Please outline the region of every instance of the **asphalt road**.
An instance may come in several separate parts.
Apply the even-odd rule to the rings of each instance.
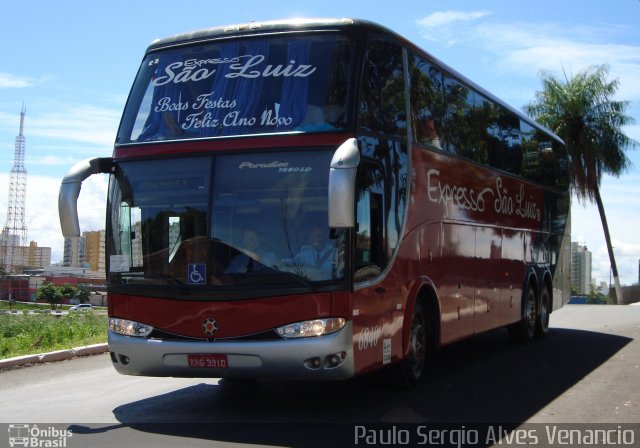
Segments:
[[[372,437],[396,437],[395,444],[403,444],[403,428],[411,432],[411,444],[426,441],[414,438],[417,425],[439,428],[456,428],[468,431],[476,425],[500,425],[510,431],[520,428],[546,428],[550,424],[625,424],[640,423],[640,306],[589,306],[571,305],[553,313],[548,337],[525,346],[510,344],[505,330],[494,331],[442,349],[435,354],[426,381],[410,391],[398,390],[386,384],[384,375],[336,383],[318,384],[276,382],[252,384],[196,379],[125,377],[114,372],[108,354],[0,372],[0,423],[0,447],[9,446],[8,436],[18,423],[68,429],[74,433],[65,446],[235,446],[247,444],[285,446],[358,446],[374,440],[354,436],[360,428]],[[640,433],[636,424],[636,446],[640,446]]]

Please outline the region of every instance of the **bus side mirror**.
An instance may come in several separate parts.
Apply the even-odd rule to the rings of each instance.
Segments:
[[[328,219],[330,228],[350,228],[355,226],[355,205],[356,173],[360,158],[357,142],[356,138],[351,138],[346,141],[335,151],[330,165],[328,193]]]
[[[58,202],[59,215],[62,232],[64,237],[75,237],[80,236],[80,232],[77,207],[77,203],[82,183],[85,179],[94,174],[107,173],[111,172],[112,158],[92,158],[77,163],[69,170],[63,179],[60,188]]]

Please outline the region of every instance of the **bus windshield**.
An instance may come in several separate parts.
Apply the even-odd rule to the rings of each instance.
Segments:
[[[205,290],[225,289],[302,287],[314,289],[334,282],[344,277],[344,235],[338,231],[330,234],[327,216],[327,187],[331,151],[304,151],[242,154],[124,162],[118,164],[110,182],[108,231],[109,239],[109,279],[111,284],[156,286],[170,284],[186,290],[197,288]]]
[[[333,34],[266,37],[256,39],[224,40],[169,48],[148,53],[143,61],[126,107],[117,140],[117,144],[286,132],[324,132],[344,130],[347,126],[347,101],[351,60],[350,42],[346,38]]]

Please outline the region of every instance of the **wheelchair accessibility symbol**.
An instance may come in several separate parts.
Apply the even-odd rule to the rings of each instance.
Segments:
[[[206,283],[206,263],[196,263],[194,264],[188,264],[188,284],[195,285],[202,284]]]

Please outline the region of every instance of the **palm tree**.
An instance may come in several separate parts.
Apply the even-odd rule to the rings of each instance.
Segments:
[[[622,299],[622,292],[606,217],[600,191],[603,174],[608,174],[617,177],[630,168],[631,164],[624,150],[635,148],[639,144],[627,136],[621,128],[634,122],[633,118],[625,114],[630,104],[628,101],[617,101],[613,99],[619,84],[618,80],[607,81],[608,66],[591,66],[570,79],[566,76],[561,80],[548,73],[542,73],[543,90],[536,92],[536,100],[524,107],[525,112],[542,124],[552,130],[565,141],[571,162],[571,185],[572,191],[580,201],[596,202],[602,223],[616,289],[616,293],[619,303]]]

